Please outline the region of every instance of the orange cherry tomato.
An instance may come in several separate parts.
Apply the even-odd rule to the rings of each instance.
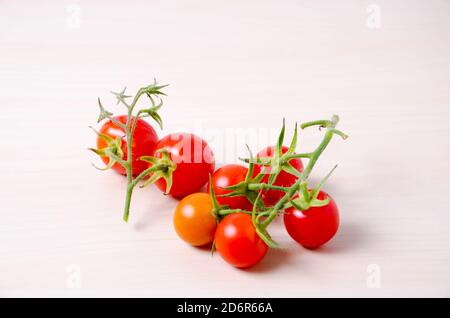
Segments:
[[[217,224],[216,219],[212,213],[213,206],[209,194],[205,193],[194,193],[187,196],[180,201],[176,207],[173,219],[173,223],[176,231],[180,238],[187,242],[189,244],[195,246],[202,246],[213,242]]]

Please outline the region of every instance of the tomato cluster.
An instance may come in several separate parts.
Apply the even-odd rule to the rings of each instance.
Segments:
[[[97,134],[97,149],[92,149],[107,166],[102,170],[110,168],[127,177],[128,183],[125,202],[124,220],[128,220],[132,192],[135,186],[143,182],[144,186],[153,182],[161,191],[180,200],[174,212],[173,223],[176,232],[181,239],[193,246],[211,245],[228,263],[239,268],[248,268],[261,261],[270,247],[278,247],[267,231],[268,226],[277,216],[282,215],[287,232],[293,239],[306,248],[315,249],[329,241],[337,232],[339,225],[339,213],[335,201],[321,189],[329,175],[314,188],[309,188],[306,182],[317,160],[334,135],[347,136],[336,128],[338,117],[334,115],[331,120],[316,121],[303,124],[302,128],[317,126],[327,129],[324,138],[315,151],[308,153],[296,153],[297,125],[290,147],[283,145],[285,129],[284,124],[276,145],[264,148],[254,157],[242,159],[247,165],[227,164],[215,170],[214,154],[205,140],[191,133],[173,133],[159,139],[155,130],[143,117],[152,117],[162,127],[162,121],[157,112],[163,103],[156,105],[155,100],[165,94],[160,90],[166,86],[159,86],[156,82],[139,90],[130,104],[124,91],[115,94],[118,101],[128,107],[127,115],[116,116],[105,110],[99,99],[100,114],[99,121],[107,119]],[[141,96],[148,96],[152,106],[132,114],[137,102]],[[304,166],[301,158],[308,159],[308,164]],[[207,182],[207,192],[201,191]]]
[[[263,259],[269,247],[257,232],[251,214],[254,205],[248,195],[224,196],[233,192],[227,189],[245,182],[249,172],[248,168],[242,165],[234,164],[229,164],[221,167],[212,174],[208,193],[198,193],[192,194],[182,199],[175,210],[174,219],[174,227],[179,236],[190,245],[197,246],[210,244],[214,243],[214,247],[225,260],[232,265],[239,268],[247,268],[253,266]],[[324,205],[302,209],[292,206],[284,209],[283,214],[285,227],[289,235],[296,241],[308,249],[314,249],[318,248],[330,240],[337,232],[339,225],[339,215],[337,205],[325,192],[320,191],[315,199],[323,202],[328,199],[328,203]],[[285,195],[285,191],[269,189],[259,191],[263,204],[270,207],[274,205]],[[292,186],[299,178],[283,171],[275,178],[274,185],[282,187]],[[255,179],[258,175],[262,176],[260,181],[263,185],[268,183],[270,168],[263,172],[264,167],[256,164],[249,179]],[[303,170],[303,165],[301,159],[296,158],[289,161],[300,174]],[[270,147],[257,154],[271,157],[273,153],[273,147]],[[224,211],[227,215],[221,217],[220,213]],[[283,153],[287,151],[287,147],[282,147]],[[217,200],[217,207],[212,203]]]
[[[204,186],[207,181],[210,174],[213,173],[215,164],[213,154],[206,141],[193,134],[183,133],[172,133],[158,140],[158,136],[152,126],[143,119],[138,119],[136,125],[133,135],[132,152],[132,173],[135,177],[155,164],[144,160],[149,156],[153,156],[157,159],[161,159],[163,151],[169,154],[170,160],[177,165],[172,174],[172,186],[166,192],[167,186],[167,181],[163,178],[158,179],[154,182],[160,190],[177,198],[181,198],[187,195],[197,191]],[[128,157],[126,135],[123,128],[119,126],[110,119],[100,128],[100,134],[97,138],[97,147],[101,149],[107,146],[104,136],[108,136],[112,138],[120,138],[122,141],[122,160],[126,161]],[[126,171],[124,167],[116,162],[111,168],[120,174],[126,175]],[[122,123],[126,123],[126,116],[118,116],[113,118]],[[110,160],[108,156],[104,155],[100,157],[105,164],[109,164]],[[196,156],[200,152],[202,156]],[[134,117],[131,122],[133,125]]]

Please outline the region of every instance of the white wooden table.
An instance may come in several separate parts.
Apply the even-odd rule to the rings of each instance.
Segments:
[[[450,1],[386,1],[129,1],[120,4],[109,1],[27,1],[0,0],[1,174],[0,197],[0,296],[223,296],[246,297],[277,296],[450,296]],[[211,257],[209,251],[187,247],[176,235],[171,224],[176,201],[164,196],[154,187],[136,190],[129,225],[121,220],[125,180],[112,172],[99,173],[89,163],[100,161],[85,149],[94,145],[94,135],[87,127],[96,123],[98,96],[117,113],[122,111],[108,92],[127,85],[132,92],[156,78],[170,85],[163,115],[167,132],[187,130],[197,132],[209,140],[219,164],[236,161],[236,156],[245,154],[245,142],[255,150],[273,140],[284,116],[292,133],[294,122],[326,118],[337,112],[341,118],[340,128],[351,136],[347,141],[335,139],[318,164],[311,181],[316,182],[337,162],[339,167],[326,187],[341,208],[342,225],[336,239],[319,251],[307,251],[291,241],[278,221],[271,230],[284,249],[270,252],[261,264],[248,271],[233,269],[217,255]],[[300,134],[300,150],[312,149],[323,135],[313,128]],[[257,131],[260,139],[251,138]]]

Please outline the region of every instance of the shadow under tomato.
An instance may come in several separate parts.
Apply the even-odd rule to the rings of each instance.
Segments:
[[[212,243],[200,246],[189,246],[194,250],[199,251],[204,253],[208,253],[212,255],[216,256],[216,254],[220,257],[217,252],[217,251],[212,252]]]
[[[289,259],[292,254],[292,250],[285,249],[279,248],[281,249],[269,249],[266,255],[261,262],[250,268],[240,270],[245,271],[251,273],[256,273],[256,274],[265,272],[272,271],[280,267],[285,266],[289,263]]]
[[[364,234],[368,233],[359,225],[348,223],[342,223],[340,227],[336,236],[327,243],[321,247],[317,249],[313,249],[312,251],[320,253],[342,253],[357,248],[361,246],[365,243],[365,237]]]

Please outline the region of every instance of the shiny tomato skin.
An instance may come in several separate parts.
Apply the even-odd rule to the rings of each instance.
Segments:
[[[262,199],[266,206],[272,206],[276,204],[285,194],[283,191],[275,190],[267,190],[262,193]],[[290,187],[296,182],[298,178],[291,174],[284,171],[281,171],[275,180],[273,185],[286,187]],[[274,152],[274,147],[272,146],[264,149],[260,151],[257,155],[258,158],[265,157],[272,157]],[[302,162],[300,158],[290,159],[289,163],[298,171],[302,172],[304,168]],[[262,180],[262,183],[268,183],[271,167],[266,167],[260,166],[261,169],[265,168],[267,173]],[[282,152],[283,154],[287,152],[289,148],[285,146],[282,146]]]
[[[303,246],[310,249],[314,249],[318,248],[329,241],[337,232],[339,227],[339,213],[338,208],[334,200],[325,192],[321,191],[318,196],[318,199],[322,200],[329,197],[330,201],[328,205],[321,207],[312,207],[304,211],[300,211],[293,207],[286,209],[284,213],[284,223],[287,231],[293,239]]]
[[[213,205],[210,198],[209,194],[205,193],[194,193],[187,196],[180,201],[176,207],[173,219],[174,228],[181,239],[193,246],[201,246],[209,244],[213,242],[217,224],[216,218],[212,214]]]
[[[220,205],[226,205],[233,209],[241,209],[251,211],[252,209],[252,205],[250,201],[244,196],[226,197],[220,197],[220,195],[226,194],[232,191],[223,189],[225,187],[235,185],[245,180],[248,170],[248,168],[242,165],[236,164],[228,164],[221,167],[215,171],[211,178],[214,192]],[[255,167],[253,174],[254,177],[260,172],[259,167]],[[208,193],[209,191],[209,185],[208,187]]]
[[[255,265],[263,259],[267,252],[268,247],[264,241],[257,234],[250,215],[243,213],[235,213],[227,216],[220,222],[217,228],[214,241],[216,249],[225,261],[238,268],[248,268]]]
[[[177,166],[173,174],[172,186],[170,190],[169,194],[176,198],[181,198],[189,194],[199,191],[208,181],[209,175],[213,173],[215,165],[214,156],[212,151],[206,141],[196,135],[187,133],[176,133],[170,134],[159,140],[154,150],[164,149],[168,151],[171,159]],[[161,191],[166,192],[166,181],[161,178],[155,184]],[[161,157],[161,153],[156,153],[155,157]]]
[[[132,154],[133,154],[132,168],[133,176],[137,175],[147,168],[148,164],[140,160],[139,157],[144,156],[152,156],[154,152],[154,148],[158,140],[157,134],[153,127],[144,120],[142,119],[138,119],[133,136]],[[99,132],[115,139],[119,136],[122,140],[122,150],[124,154],[122,158],[123,160],[127,160],[127,140],[125,130],[114,123],[110,119],[104,123]],[[118,162],[111,168],[122,175],[126,175],[126,171]],[[106,148],[107,142],[97,136],[97,148],[99,149]],[[114,117],[121,123],[126,124],[128,117],[125,115]],[[101,160],[107,165],[109,162],[109,158],[101,156]],[[131,122],[133,124],[134,117]]]

